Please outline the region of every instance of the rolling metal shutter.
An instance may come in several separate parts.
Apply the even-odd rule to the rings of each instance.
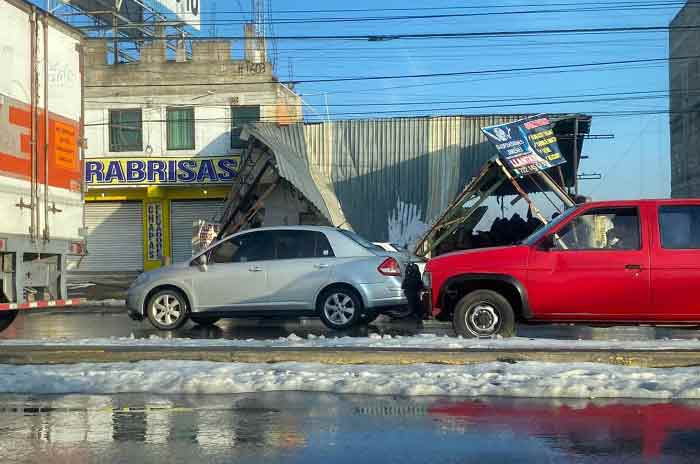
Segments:
[[[143,247],[143,219],[141,202],[92,202],[85,204],[85,222],[88,229],[87,244],[89,254],[84,259],[76,271],[105,272],[142,271],[144,258]]]
[[[191,258],[192,256],[193,222],[199,220],[205,220],[214,222],[218,220],[224,206],[224,200],[198,200],[196,201],[172,201],[170,209],[171,253],[173,263],[181,262]]]

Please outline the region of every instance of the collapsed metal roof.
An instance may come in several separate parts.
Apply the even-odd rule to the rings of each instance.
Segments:
[[[495,150],[482,134],[481,127],[521,120],[524,115],[481,115],[332,121],[320,123],[300,123],[284,126],[273,123],[256,123],[248,126],[244,134],[257,140],[273,153],[280,175],[294,185],[333,225],[350,224],[354,230],[373,241],[387,241],[403,244],[415,243],[464,187],[495,154]],[[568,162],[564,167],[563,174],[567,185],[573,185],[578,160],[574,162],[574,151],[580,156],[583,138],[579,135],[577,149],[574,150],[573,126],[578,117],[578,134],[588,134],[590,127],[591,117],[580,115],[549,115],[555,125],[555,133],[561,141],[560,148]]]

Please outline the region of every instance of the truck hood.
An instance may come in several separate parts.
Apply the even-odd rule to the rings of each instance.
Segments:
[[[517,245],[513,246],[509,246],[486,248],[458,251],[439,256],[430,260],[427,265],[426,271],[433,272],[444,270],[468,270],[473,272],[496,273],[500,273],[507,269],[524,269],[527,265],[529,253],[529,247],[522,245]]]

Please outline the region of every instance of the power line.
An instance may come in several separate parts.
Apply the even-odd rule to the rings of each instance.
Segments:
[[[578,8],[523,10],[467,13],[433,14],[419,15],[356,17],[330,17],[320,18],[316,17],[282,18],[269,23],[274,25],[295,24],[322,23],[371,22],[420,20],[437,20],[441,19],[495,16],[577,13],[592,12],[599,13],[609,11],[651,11],[662,9],[674,8],[682,2],[675,2],[671,4],[666,3],[662,4],[654,3],[622,6],[584,7]],[[248,20],[241,20],[223,19],[219,20],[201,21],[199,25],[242,25],[248,23]],[[91,30],[112,29],[112,25],[99,25],[95,26],[79,26],[84,29]],[[148,23],[133,23],[119,28],[140,27]]]
[[[655,90],[578,94],[572,95],[553,95],[539,96],[509,97],[507,101],[522,102],[527,103],[502,104],[484,107],[485,108],[519,106],[533,104],[540,104],[539,100],[546,100],[545,104],[556,104],[578,102],[587,102],[618,101],[623,100],[668,98],[670,94],[677,93],[700,94],[700,88],[685,90]],[[442,100],[399,102],[362,102],[329,104],[328,107],[355,107],[378,106],[410,106],[452,104],[475,103],[504,102],[503,97],[476,98],[467,100]],[[177,104],[165,102],[123,100],[119,101],[97,100],[86,99],[85,103],[108,104],[121,104],[125,105],[134,104],[172,106],[218,108],[227,108],[236,106],[229,103],[197,103],[189,104],[185,103]],[[602,97],[613,97],[599,100],[561,101],[551,101],[563,99],[599,98]],[[279,104],[275,101],[268,104],[261,103],[255,106],[268,107],[275,107]],[[288,107],[303,107],[308,105],[284,105]]]
[[[406,11],[418,11],[477,10],[490,9],[542,7],[542,3],[527,3],[523,4],[515,3],[510,4],[470,6],[460,5],[437,7],[415,7],[393,8],[366,8],[344,9],[314,9],[276,10],[277,13],[289,13],[293,14],[304,13],[356,13],[379,12]],[[609,2],[588,2],[587,5],[597,5],[604,6],[617,5],[621,6],[626,5],[632,6],[639,5],[639,1],[621,1],[619,2],[611,1]],[[251,11],[245,11],[241,9],[240,11],[226,10],[202,10],[201,13],[206,14],[214,13],[221,14],[235,14],[250,15]],[[578,6],[582,3],[578,1],[572,2],[547,3],[546,7],[557,7]],[[655,4],[672,6],[686,4],[686,2],[681,0],[676,1],[658,2],[654,2]],[[688,0],[687,4],[693,6],[700,4],[697,0]],[[163,13],[167,15],[175,15],[175,13]]]
[[[518,68],[509,68],[438,73],[430,73],[399,75],[369,76],[339,77],[295,80],[293,84],[308,83],[317,83],[363,81],[447,77],[474,75],[510,73],[525,71],[558,70],[575,69],[579,68],[646,63],[656,63],[694,59],[699,59],[700,55],[692,56],[624,60],[569,64],[541,66],[533,66]],[[240,85],[259,84],[272,84],[280,82],[274,79],[269,81],[231,82],[204,82],[170,83],[119,84],[87,84],[84,88],[119,88],[142,87],[163,87]]]
[[[404,39],[440,39],[514,37],[549,35],[586,34],[606,34],[629,33],[658,32],[666,32],[674,30],[697,30],[700,26],[685,25],[673,26],[635,26],[613,27],[552,29],[508,31],[436,33],[406,33],[384,34],[334,35],[295,35],[268,37],[260,37],[261,39],[294,40],[358,40],[374,42],[380,42]],[[245,36],[219,36],[214,39],[223,40],[246,40]],[[186,40],[195,41],[209,41],[214,37],[200,36],[191,36]],[[134,37],[114,37],[110,40],[125,42],[134,42]],[[151,36],[148,40],[170,40],[176,38],[165,36]],[[90,37],[86,40],[103,40],[105,39]]]

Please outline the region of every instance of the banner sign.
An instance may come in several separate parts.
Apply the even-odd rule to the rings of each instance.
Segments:
[[[153,158],[94,158],[85,160],[85,181],[88,186],[98,186],[172,185],[195,184],[222,184],[231,183],[238,173],[240,166],[240,156],[236,155],[222,157],[206,157],[184,158],[161,157]]]
[[[163,255],[163,220],[161,203],[149,202],[147,205],[147,219],[148,241],[148,259],[152,261],[161,259]]]
[[[194,30],[199,31],[201,26],[201,11],[202,9],[200,0],[145,0],[145,4],[149,6],[159,13],[164,14],[169,21],[174,22],[176,19],[181,21]]]
[[[486,136],[497,148],[500,157],[515,176],[521,177],[528,174],[560,165],[566,162],[559,149],[556,137],[553,131],[551,121],[544,115],[537,115],[510,123],[486,127],[481,129]]]

